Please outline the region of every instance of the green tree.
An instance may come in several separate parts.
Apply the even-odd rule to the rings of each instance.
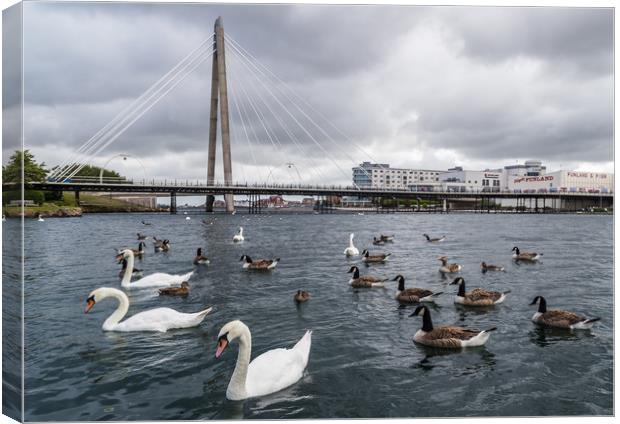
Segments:
[[[77,177],[100,177],[101,168],[96,166],[86,165],[74,176]],[[112,177],[121,178],[121,175],[117,172],[112,170],[104,169],[103,172],[103,177]],[[52,167],[52,171],[56,169],[58,167]]]
[[[22,183],[22,162],[23,164],[23,175],[26,182],[43,182],[48,172],[45,168],[45,163],[38,164],[35,160],[33,154],[27,149],[22,152],[21,150],[16,150],[13,155],[9,158],[9,162],[3,168],[3,182]]]

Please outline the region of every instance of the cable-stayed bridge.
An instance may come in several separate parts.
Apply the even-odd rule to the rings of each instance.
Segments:
[[[583,199],[592,196],[588,193],[539,193],[521,194],[506,192],[459,193],[380,189],[357,186],[339,186],[324,184],[337,178],[350,182],[352,167],[365,160],[379,163],[363,147],[349,138],[327,117],[228,34],[224,33],[223,21],[218,17],[213,33],[77,149],[73,155],[53,169],[45,183],[28,183],[29,187],[47,190],[75,191],[78,199],[81,192],[155,193],[161,195],[170,195],[172,213],[175,209],[177,195],[206,195],[206,211],[213,211],[214,195],[223,195],[228,213],[234,210],[234,195],[247,195],[251,202],[260,202],[260,196],[276,194],[303,195],[327,198],[331,196],[354,196],[377,199],[433,199],[445,202],[451,199],[480,199],[481,204],[500,198],[512,198],[522,202],[524,198],[544,201],[548,199]],[[151,180],[145,171],[145,179],[112,183],[103,181],[79,182],[80,171],[87,165],[102,162],[111,152],[112,146],[130,127],[170,93],[208,59],[212,59],[208,144],[205,149],[206,181]],[[222,169],[218,174],[216,164],[218,143],[221,147]],[[597,199],[612,198],[612,194],[594,194]],[[243,158],[235,161],[235,154]]]

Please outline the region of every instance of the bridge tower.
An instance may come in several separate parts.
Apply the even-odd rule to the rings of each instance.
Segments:
[[[208,184],[214,184],[215,180],[216,143],[217,135],[218,113],[218,101],[219,103],[219,111],[223,159],[224,181],[226,185],[232,184],[232,172],[228,105],[224,37],[223,19],[219,16],[215,22],[214,31],[214,47],[212,73],[209,138],[208,152],[207,179]],[[234,198],[232,194],[224,195],[226,206],[226,211],[230,213],[234,212]],[[207,195],[206,204],[206,209],[208,213],[213,211],[214,195]]]

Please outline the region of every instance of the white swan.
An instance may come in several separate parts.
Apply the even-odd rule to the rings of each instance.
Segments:
[[[38,222],[44,222],[44,220],[40,214],[38,217]]]
[[[169,308],[157,308],[141,312],[133,315],[122,322],[120,322],[127,313],[129,306],[129,300],[126,294],[119,290],[112,288],[102,287],[91,292],[88,298],[85,313],[88,313],[96,303],[108,297],[113,297],[119,300],[119,304],[117,308],[103,323],[102,328],[105,331],[118,331],[122,332],[139,331],[154,331],[165,332],[169,329],[194,327],[200,324],[208,313],[212,311],[212,307],[196,313],[182,313]]]
[[[244,241],[243,231],[243,227],[239,227],[239,232],[233,238],[233,242],[240,242]]]
[[[238,400],[270,394],[281,390],[297,382],[302,376],[308,362],[311,344],[311,331],[307,331],[303,337],[290,349],[281,348],[270,350],[260,355],[250,362],[251,352],[251,334],[249,329],[242,321],[236,320],[224,325],[218,335],[218,345],[215,355],[217,359],[233,340],[239,338],[239,350],[236,365],[226,392],[226,397],[230,400]]]
[[[121,287],[126,288],[142,288],[167,287],[187,281],[188,281],[194,271],[181,275],[173,275],[165,273],[155,273],[140,279],[133,282],[130,282],[134,266],[134,253],[129,249],[125,249],[117,256],[117,260],[122,260],[124,257],[127,261],[127,266],[121,282]]]
[[[347,256],[355,256],[359,255],[359,251],[353,244],[354,232],[350,234],[349,246],[344,250],[344,254]]]

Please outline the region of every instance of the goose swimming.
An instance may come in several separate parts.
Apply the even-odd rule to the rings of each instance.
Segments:
[[[427,234],[423,234],[423,235],[427,240],[429,242],[434,242],[432,243],[438,242],[442,242],[444,241],[446,237],[445,235],[439,238],[432,238]]]
[[[448,263],[448,257],[446,256],[442,256],[437,259],[442,262],[442,266],[440,267],[439,271],[443,273],[454,273],[459,271],[463,268],[462,267],[461,265],[455,263],[451,264]]]
[[[143,241],[149,238],[147,237],[149,236],[143,235],[142,234],[138,232],[137,235],[137,240],[139,241]]]
[[[571,312],[560,310],[548,310],[547,307],[545,298],[541,296],[536,296],[530,305],[534,305],[538,302],[538,310],[532,318],[533,322],[543,325],[553,327],[569,329],[590,329],[593,325],[593,323],[602,319],[598,317],[592,318],[587,318]]]
[[[197,248],[196,256],[194,257],[193,262],[194,265],[206,265],[210,263],[208,257],[202,255],[202,248]]]
[[[307,331],[301,339],[290,349],[279,348],[266,351],[250,362],[251,355],[252,341],[250,330],[242,321],[237,320],[226,323],[221,329],[218,335],[218,342],[215,357],[219,358],[231,342],[238,339],[239,347],[236,365],[226,391],[226,397],[230,400],[239,400],[271,394],[290,386],[300,380],[307,365],[311,346],[311,331]]]
[[[276,267],[280,259],[281,258],[277,258],[270,260],[264,259],[260,259],[253,261],[250,257],[246,255],[242,255],[239,261],[244,261],[243,266],[244,269],[257,270],[270,270]]]
[[[136,288],[134,289],[160,287],[168,287],[173,285],[182,283],[184,281],[188,281],[194,271],[181,275],[173,275],[165,273],[155,273],[142,278],[133,282],[130,281],[134,266],[134,256],[132,251],[128,249],[124,249],[117,257],[119,261],[123,258],[127,259],[127,267],[120,286],[127,289]]]
[[[380,287],[384,287],[384,282],[389,280],[387,279],[382,279],[372,276],[368,275],[360,276],[359,269],[357,266],[352,266],[348,272],[349,273],[353,273],[353,275],[349,282],[350,285],[355,288],[365,288]]]
[[[483,289],[477,288],[469,292],[465,292],[465,280],[461,277],[459,277],[449,284],[453,285],[457,284],[459,285],[458,292],[455,298],[454,302],[458,304],[473,306],[487,306],[501,303],[505,300],[506,294],[510,293],[510,290],[502,292],[492,291],[488,291]]]
[[[355,256],[359,255],[359,250],[355,247],[353,243],[354,233],[351,233],[350,236],[349,242],[349,246],[344,250],[344,254],[347,256]]]
[[[374,263],[385,262],[391,254],[391,253],[380,254],[370,255],[369,251],[365,249],[362,252],[362,261],[369,263]]]
[[[512,257],[516,260],[531,261],[535,261],[539,259],[543,254],[541,252],[540,254],[533,252],[521,252],[517,246],[513,247],[512,251],[515,252]]]
[[[295,302],[299,304],[305,302],[310,299],[310,293],[306,291],[300,290],[298,290],[294,297]]]
[[[243,242],[244,240],[243,231],[243,227],[239,227],[238,233],[234,236],[233,237],[233,242]]]
[[[413,340],[416,342],[428,346],[442,348],[459,348],[479,346],[484,345],[490,336],[490,332],[496,330],[496,326],[483,331],[467,329],[455,326],[444,326],[435,328],[432,323],[430,312],[426,306],[419,306],[411,316],[422,316],[423,320],[423,327],[415,333]]]
[[[162,288],[158,290],[159,294],[160,295],[183,296],[187,296],[189,293],[189,282],[185,281],[181,283],[180,287],[174,287]]]
[[[373,237],[373,245],[378,245],[380,246],[385,245],[385,241],[377,238],[378,237]]]
[[[398,290],[396,293],[395,299],[399,301],[399,302],[408,303],[431,302],[435,302],[435,297],[443,293],[443,292],[434,293],[428,289],[416,288],[405,288],[405,280],[402,275],[398,275],[391,281],[398,281]]]
[[[119,302],[118,308],[103,322],[102,329],[105,331],[117,331],[121,332],[142,331],[152,331],[165,332],[170,329],[179,328],[187,328],[197,326],[204,320],[205,316],[211,312],[211,307],[196,313],[182,313],[169,308],[157,308],[137,313],[121,322],[128,310],[129,306],[129,300],[126,294],[120,290],[113,288],[102,287],[91,292],[87,300],[87,305],[85,311],[86,314],[93,308],[95,304],[106,298],[111,297],[116,298]]]
[[[394,240],[394,235],[385,235],[381,234],[379,238],[381,241],[386,242],[393,242]]]
[[[505,271],[505,268],[504,267],[495,265],[487,264],[484,262],[481,263],[481,268],[482,272],[493,271],[501,272]]]

